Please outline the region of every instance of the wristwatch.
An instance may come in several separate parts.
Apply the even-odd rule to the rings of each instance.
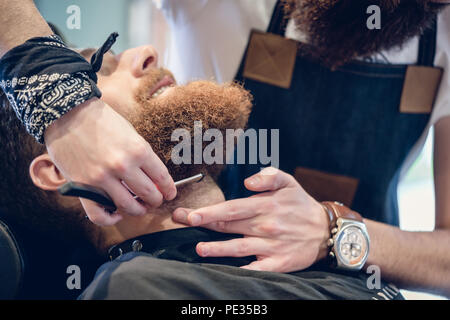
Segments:
[[[321,203],[330,218],[330,228],[331,234],[330,238],[327,242],[328,247],[330,248],[329,257],[332,261],[333,266],[339,269],[354,271],[358,271],[362,269],[368,257],[370,245],[370,241],[369,236],[361,215],[340,203],[327,201]]]

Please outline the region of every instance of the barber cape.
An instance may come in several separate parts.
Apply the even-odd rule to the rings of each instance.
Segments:
[[[226,300],[307,299],[375,299],[380,300],[403,299],[395,286],[386,284],[381,281],[377,289],[372,284],[371,275],[363,271],[353,273],[337,271],[329,268],[326,264],[316,265],[305,270],[286,274],[280,273],[247,270],[238,267],[251,263],[256,257],[230,258],[202,258],[195,253],[195,245],[201,241],[225,241],[239,236],[216,232],[199,227],[191,227],[158,232],[131,239],[111,248],[109,258],[114,260],[105,263],[98,270],[92,282],[84,291],[78,299],[152,299],[173,299],[180,300],[215,299]]]

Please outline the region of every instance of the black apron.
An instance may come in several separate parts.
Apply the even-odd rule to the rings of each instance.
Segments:
[[[279,168],[290,174],[295,174],[299,181],[310,194],[316,196],[302,184],[307,182],[313,186],[317,182],[316,190],[323,188],[335,189],[337,195],[342,188],[354,188],[352,197],[347,204],[366,218],[399,226],[397,188],[400,169],[406,157],[426,128],[430,114],[400,113],[399,107],[405,76],[408,65],[398,64],[384,64],[355,61],[333,71],[303,57],[297,56],[290,89],[286,89],[243,77],[245,54],[235,80],[241,81],[254,97],[254,107],[249,119],[249,128],[279,129]],[[259,171],[263,165],[242,165],[235,164],[227,166],[220,180],[227,199],[243,197],[253,194],[243,187],[243,180]],[[436,21],[431,29],[426,30],[420,39],[418,65],[433,66],[436,43]],[[284,36],[285,22],[279,10],[275,10],[268,31]],[[320,201],[341,199],[319,199]]]

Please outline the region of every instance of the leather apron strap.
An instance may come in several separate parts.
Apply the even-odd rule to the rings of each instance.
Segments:
[[[418,60],[417,65],[427,66],[434,67],[434,60],[436,51],[437,31],[437,15],[436,15],[430,28],[426,29],[423,33],[420,38],[419,47]]]
[[[275,6],[267,31],[268,32],[284,36],[288,21],[287,17],[286,17],[284,9],[284,5],[282,1],[278,0]]]

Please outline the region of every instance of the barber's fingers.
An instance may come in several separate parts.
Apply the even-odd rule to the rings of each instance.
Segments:
[[[269,191],[275,191],[280,189],[287,188],[298,187],[299,185],[294,177],[280,170],[273,167],[269,167],[262,170],[258,173],[248,178],[244,182],[246,188],[252,191],[258,192]]]
[[[177,194],[177,190],[175,186],[174,182],[168,171],[166,167],[157,155],[153,151],[149,145],[150,151],[141,166],[141,168],[158,188],[166,200],[173,200]]]
[[[163,201],[163,197],[161,193],[147,175],[141,170],[137,170],[131,174],[126,177],[123,177],[123,180],[133,193],[137,196],[143,201],[147,204],[152,207],[159,207]]]
[[[89,213],[88,217],[90,221],[97,225],[102,226],[110,226],[115,224],[123,218],[123,217],[120,213],[116,212],[112,214],[106,212],[104,208],[100,205],[95,202],[86,199],[80,198],[80,201],[86,213]]]
[[[274,257],[266,257],[255,261],[245,266],[240,267],[243,269],[258,271],[280,272],[285,272],[282,264],[278,258]]]
[[[265,237],[273,235],[280,230],[279,226],[274,222],[270,221],[268,222],[263,219],[259,219],[259,217],[251,217],[245,219],[225,221],[219,221],[213,222],[206,224],[202,224],[201,226],[208,229],[219,232],[226,233],[242,234],[248,236],[254,236]],[[173,221],[181,223],[188,225],[190,225],[189,221],[186,215],[186,213],[193,211],[192,209],[184,209],[181,210],[177,209],[173,215]],[[181,212],[185,210],[185,213]]]
[[[266,239],[251,237],[241,238],[233,239],[225,241],[213,242],[202,242],[198,243],[196,247],[196,251],[199,256],[206,257],[242,257],[254,255],[263,255],[267,253],[267,249],[269,246]]]
[[[105,184],[105,190],[109,196],[113,199],[119,213],[124,213],[130,215],[137,216],[145,214],[147,210],[145,206],[140,203],[133,196],[123,183],[118,180],[112,179]],[[89,216],[90,219],[90,213]]]
[[[97,225],[104,226],[108,226],[113,225],[122,219],[122,214],[134,215],[134,216],[146,214],[147,208],[135,199],[126,186],[121,183],[118,179],[111,179],[104,183],[106,193],[112,198],[117,209],[115,213],[109,213],[100,205],[92,201],[85,199],[80,199],[84,209],[87,214],[90,221]]]
[[[271,244],[269,239],[253,237],[245,237],[225,241],[213,242],[201,242],[197,244],[196,249],[197,254],[202,257],[243,257],[255,255],[259,259],[241,268],[250,270],[261,271],[287,272],[285,261],[282,258],[275,256],[275,247]]]
[[[250,197],[250,198],[237,199],[224,202],[214,205],[194,210],[188,210],[184,208],[178,208],[173,213],[173,218],[175,221],[193,226],[198,226],[220,221],[230,221],[246,219],[256,216],[263,212],[267,200],[263,198]]]

